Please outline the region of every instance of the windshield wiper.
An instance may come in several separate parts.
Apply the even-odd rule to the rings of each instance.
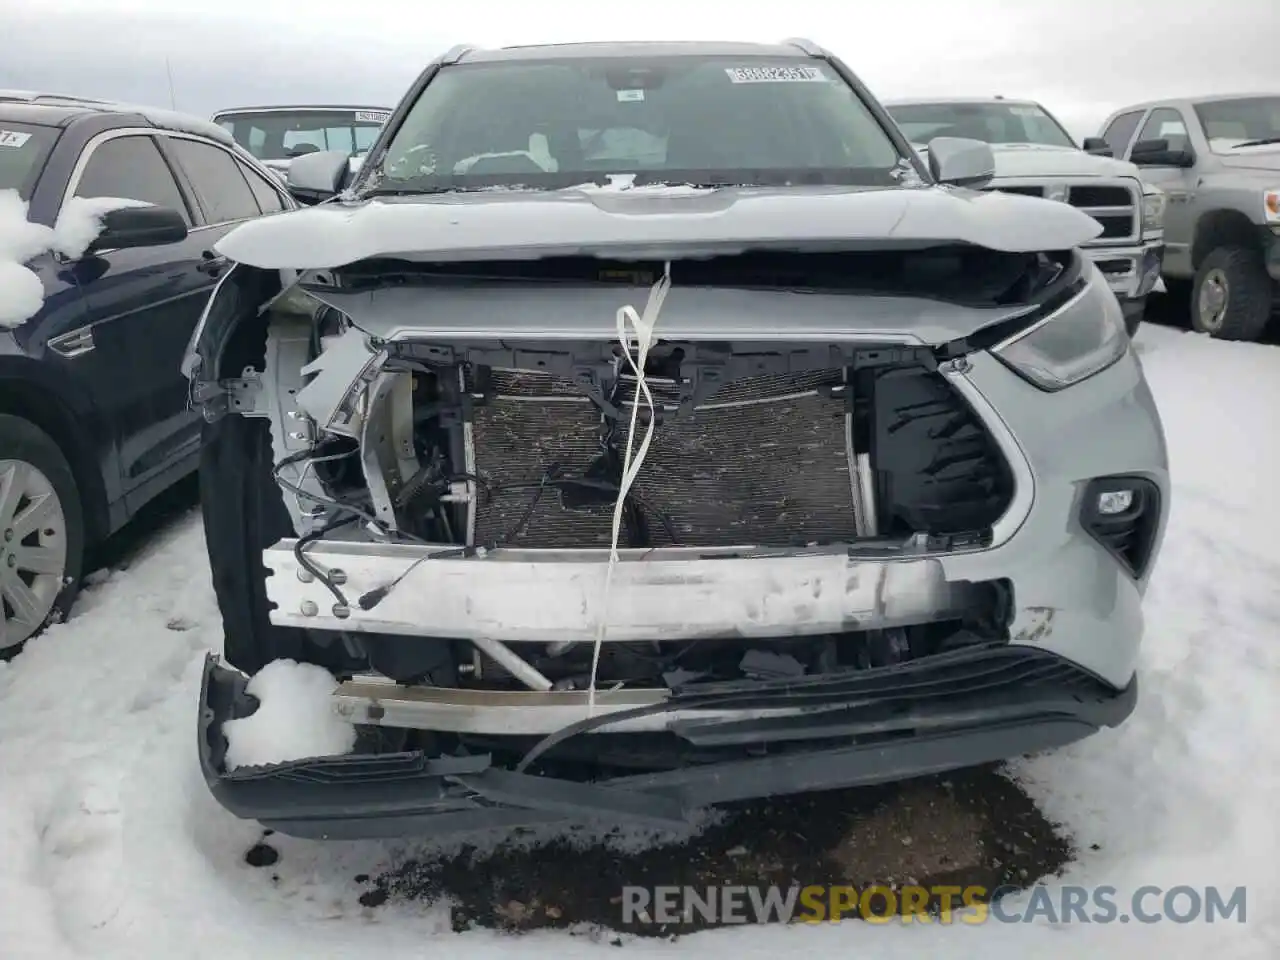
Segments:
[[[359,193],[359,197],[363,198],[374,197],[397,196],[438,195],[444,194],[476,192],[483,190],[492,190],[492,187],[434,186],[432,187],[404,188],[398,187],[375,187]]]
[[[1246,147],[1275,144],[1280,143],[1280,136],[1273,136],[1264,138],[1242,142],[1234,145],[1235,149]]]

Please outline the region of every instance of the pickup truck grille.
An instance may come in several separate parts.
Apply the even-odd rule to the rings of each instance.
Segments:
[[[1007,193],[1063,200],[1090,215],[1102,225],[1103,233],[1085,247],[1135,242],[1140,236],[1141,224],[1141,196],[1135,186],[1123,180],[1112,181],[1093,179],[1086,182],[1042,181],[1019,178],[1007,180],[997,180],[987,189]]]

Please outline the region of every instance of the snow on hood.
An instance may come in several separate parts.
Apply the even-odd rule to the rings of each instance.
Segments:
[[[434,260],[517,259],[552,255],[609,254],[655,258],[740,250],[758,246],[795,247],[881,241],[962,242],[1015,253],[1074,247],[1096,238],[1103,230],[1096,220],[1069,206],[1027,197],[939,188],[813,188],[724,188],[693,191],[501,190],[327,203],[242,224],[219,240],[215,249],[232,260],[267,269],[329,269],[379,255]]]
[[[25,264],[44,253],[53,251],[70,259],[78,259],[102,230],[102,217],[111,210],[148,205],[139,201],[119,198],[72,198],[65,206],[53,228],[28,221],[28,203],[22,200],[15,190],[2,190],[0,194],[0,329],[17,327],[38,313],[43,306],[44,290],[41,278]]]

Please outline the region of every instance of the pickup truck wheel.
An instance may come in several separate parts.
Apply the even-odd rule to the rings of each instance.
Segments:
[[[0,661],[13,657],[48,624],[68,612],[79,589],[85,546],[85,529],[79,492],[70,465],[54,440],[28,420],[9,415],[0,416],[0,525]]]
[[[1196,330],[1220,339],[1252,341],[1259,339],[1269,321],[1273,300],[1273,284],[1258,253],[1246,247],[1218,247],[1207,255],[1197,271],[1192,294],[1192,326]]]
[[[267,420],[230,415],[205,425],[199,471],[202,515],[214,589],[224,628],[223,656],[227,662],[251,676],[275,658],[322,663],[306,631],[274,625],[270,620],[262,551],[282,538],[296,535],[279,487],[272,477],[272,447]]]

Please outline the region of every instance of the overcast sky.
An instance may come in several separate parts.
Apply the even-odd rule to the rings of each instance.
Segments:
[[[169,105],[168,61],[178,108],[205,115],[226,107],[285,102],[352,102],[392,106],[429,58],[459,42],[490,46],[611,39],[707,39],[772,41],[805,35],[841,55],[879,97],[992,94],[1040,99],[1079,136],[1095,133],[1098,122],[1116,105],[1163,96],[1280,90],[1280,0],[951,0],[731,2],[727,0],[653,0],[613,4],[588,0],[417,0],[338,3],[314,0],[0,0],[0,87],[44,90]]]

